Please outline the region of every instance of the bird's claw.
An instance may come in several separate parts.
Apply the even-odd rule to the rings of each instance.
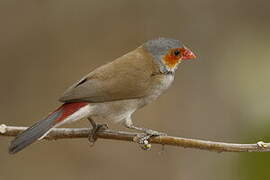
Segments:
[[[149,150],[151,149],[151,145],[148,140],[151,136],[152,135],[144,134],[139,134],[135,136],[133,140],[133,141],[138,143],[140,147],[144,150]]]
[[[146,133],[136,135],[133,140],[138,143],[140,147],[144,150],[150,150],[152,146],[149,142],[149,138],[153,137],[154,136],[165,136],[168,134],[160,132],[149,129],[148,129],[144,132]]]
[[[96,135],[98,133],[96,132],[102,131],[108,129],[108,125],[106,124],[96,124],[90,131],[88,138],[89,143],[90,141],[90,146],[94,146],[94,144],[97,140],[98,139]]]

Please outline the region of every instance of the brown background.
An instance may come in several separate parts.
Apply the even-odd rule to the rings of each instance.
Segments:
[[[117,0],[113,1],[97,0],[86,1],[78,0],[17,1],[13,0],[1,0],[0,5],[0,97],[0,123],[25,126],[32,124],[61,104],[56,100],[67,87],[91,70],[128,52],[147,40],[160,36],[175,38],[181,40],[197,54],[199,59],[182,64],[176,75],[176,79],[171,89],[156,102],[137,112],[133,117],[136,124],[167,132],[172,135],[230,142],[252,143],[261,140],[270,141],[270,77],[270,5],[269,1],[226,0],[222,1],[212,0],[133,1]],[[99,140],[94,148],[90,148],[86,139],[78,140],[64,140],[36,143],[15,156],[8,155],[7,148],[11,138],[0,137],[0,179],[18,179],[22,180],[37,179],[41,180],[54,179],[66,180],[81,179],[131,179],[168,179],[172,180],[187,179],[213,180],[242,179],[267,179],[270,158],[269,153],[242,154],[238,153],[217,153],[172,147],[166,147],[163,152],[161,146],[155,145],[150,153],[140,150],[136,144],[104,140]],[[88,126],[88,122],[84,120],[70,126],[77,127]],[[109,125],[113,128],[122,128],[115,125]]]

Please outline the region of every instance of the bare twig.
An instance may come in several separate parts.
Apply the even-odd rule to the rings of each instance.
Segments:
[[[180,147],[200,149],[204,150],[220,152],[270,152],[270,143],[265,143],[261,141],[254,144],[239,144],[231,143],[217,142],[202,140],[186,138],[177,137],[169,136],[160,136],[158,137],[153,137],[149,139],[150,143],[166,145],[178,146]],[[91,130],[87,128],[56,128],[50,132],[44,139],[51,140],[69,138],[87,138]],[[100,131],[96,134],[98,138],[117,140],[127,141],[134,142],[134,138],[139,134],[135,133],[121,131],[117,131],[108,129],[106,130]],[[12,126],[0,125],[0,136],[15,136],[20,133],[26,129],[26,127],[20,127]]]

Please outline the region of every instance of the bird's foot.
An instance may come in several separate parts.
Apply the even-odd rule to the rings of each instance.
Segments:
[[[88,138],[89,142],[90,142],[90,146],[93,146],[94,144],[97,140],[98,139],[96,133],[97,135],[97,132],[106,130],[107,128],[108,130],[108,125],[106,124],[95,124],[90,131]]]
[[[134,137],[133,141],[138,143],[141,148],[141,149],[146,150],[150,150],[152,145],[149,143],[149,138],[152,136],[147,134],[142,133],[144,134],[139,134]]]
[[[142,134],[138,134],[138,135],[134,137],[134,141],[138,143],[143,150],[150,150],[152,146],[149,142],[149,140],[151,137],[160,136],[167,136],[167,134],[162,132],[155,131],[150,129],[146,129],[145,131],[146,132]]]

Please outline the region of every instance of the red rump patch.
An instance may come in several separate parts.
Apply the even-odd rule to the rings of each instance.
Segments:
[[[76,102],[72,103],[66,103],[61,106],[56,110],[52,113],[59,111],[61,111],[61,115],[56,119],[55,120],[56,123],[60,122],[77,111],[81,108],[89,104],[88,102]]]

